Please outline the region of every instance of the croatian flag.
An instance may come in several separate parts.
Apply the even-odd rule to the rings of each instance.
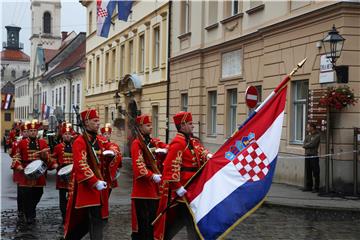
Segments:
[[[127,21],[128,17],[131,12],[132,4],[133,0],[97,0],[97,35],[103,37],[108,37],[109,32],[111,24],[112,24],[112,16],[114,11],[116,7],[117,4],[118,6],[118,19],[120,20]]]
[[[43,104],[42,107],[42,119],[48,119],[51,114],[53,113],[53,109],[49,106],[45,104]]]
[[[259,207],[264,200],[267,193],[271,185],[279,149],[286,99],[286,94],[287,86],[279,90],[279,86],[254,112],[239,128],[230,139],[227,140],[207,163],[200,174],[188,185],[186,197],[188,202],[188,205],[199,233],[203,239],[216,239],[225,237],[228,232],[239,223]]]
[[[6,94],[4,100],[3,99],[3,104],[2,108],[5,110],[6,110],[10,109],[13,96],[11,95],[13,94]]]

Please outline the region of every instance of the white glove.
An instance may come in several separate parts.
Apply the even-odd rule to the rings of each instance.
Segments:
[[[154,174],[153,173],[152,178],[155,183],[159,183],[161,180],[161,176],[163,175],[159,174]]]
[[[182,186],[176,190],[176,194],[180,197],[182,197],[187,193],[186,189]]]
[[[98,180],[100,181],[97,181],[95,185],[96,189],[100,191],[107,188],[107,183],[104,181]]]
[[[213,157],[213,154],[212,153],[208,153],[207,155],[207,159],[209,159]]]
[[[164,148],[157,148],[155,151],[155,153],[161,153],[166,154],[168,151],[168,149]]]

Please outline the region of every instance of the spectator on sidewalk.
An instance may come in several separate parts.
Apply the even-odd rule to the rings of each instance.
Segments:
[[[315,193],[319,191],[320,173],[318,150],[320,142],[320,133],[318,132],[314,123],[308,123],[306,128],[307,132],[303,145],[303,147],[305,150],[305,172],[306,180],[305,187],[302,191],[311,191]],[[313,185],[313,177],[315,181]]]

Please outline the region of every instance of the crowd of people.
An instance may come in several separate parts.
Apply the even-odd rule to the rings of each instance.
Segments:
[[[41,198],[46,181],[46,170],[57,170],[56,188],[59,192],[59,206],[63,219],[65,239],[80,239],[89,233],[91,239],[103,239],[103,228],[109,215],[109,199],[112,189],[118,187],[117,177],[122,164],[122,154],[118,145],[111,140],[112,128],[108,123],[100,129],[100,119],[98,113],[95,109],[88,109],[80,113],[82,133],[75,132],[71,124],[64,122],[59,124],[55,134],[48,131],[46,126],[35,120],[23,123],[16,123],[10,133],[7,143],[12,161],[13,179],[17,186],[17,202],[19,219],[29,224],[34,224],[36,217],[36,207]],[[192,114],[188,112],[178,112],[173,118],[177,131],[176,135],[168,145],[159,139],[151,137],[152,129],[151,116],[144,114],[136,117],[134,129],[137,137],[131,143],[131,153],[133,173],[133,183],[131,197],[132,239],[172,239],[185,225],[189,239],[199,239],[192,217],[185,202],[186,186],[191,178],[212,155],[193,134]],[[43,130],[43,134],[39,135],[39,130]]]

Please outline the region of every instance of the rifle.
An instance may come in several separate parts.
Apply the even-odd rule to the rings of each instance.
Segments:
[[[155,172],[157,174],[161,174],[161,173],[157,166],[157,161],[150,148],[148,144],[147,145],[145,139],[137,125],[135,123],[134,128],[135,132],[139,140],[140,144],[140,145],[143,151],[144,158],[146,165],[151,165],[153,172]],[[128,117],[129,119],[134,121],[134,120],[124,109],[123,111],[122,109],[121,114]]]
[[[87,151],[89,158],[88,164],[91,169],[94,173],[97,178],[101,180],[103,180],[102,174],[97,166],[100,162],[96,154],[95,150],[93,146],[90,142],[89,136],[87,132],[86,131],[85,126],[82,120],[81,119],[78,109],[74,106],[73,105],[74,112],[75,110],[76,118],[78,123],[77,126],[79,126],[82,132],[83,138],[84,138],[87,149]]]

